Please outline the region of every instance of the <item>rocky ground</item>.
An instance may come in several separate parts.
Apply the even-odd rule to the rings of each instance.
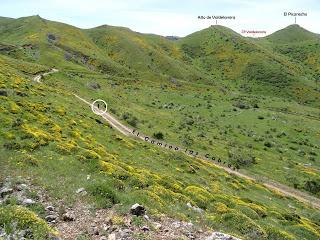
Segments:
[[[240,239],[218,232],[213,232],[207,229],[202,229],[189,222],[178,221],[170,218],[164,217],[160,219],[155,219],[151,216],[149,216],[147,210],[141,205],[135,204],[129,209],[127,214],[120,215],[113,209],[95,209],[93,206],[87,205],[79,201],[69,208],[63,201],[54,201],[45,194],[41,190],[30,183],[30,179],[12,181],[12,179],[6,179],[0,186],[0,206],[9,203],[14,199],[15,204],[21,205],[26,207],[41,206],[43,210],[43,217],[52,228],[56,229],[59,235],[50,237],[51,240],[58,240],[62,239],[71,240],[78,239],[107,240],[160,239],[158,240],[180,239],[231,240],[238,240]],[[9,235],[5,231],[4,227],[0,225],[0,239],[17,240],[29,239],[28,237],[29,229],[21,230]],[[74,194],[85,195],[86,193],[85,189],[78,189]]]

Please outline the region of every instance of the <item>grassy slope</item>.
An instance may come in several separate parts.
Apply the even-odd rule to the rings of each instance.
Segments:
[[[16,49],[11,50],[8,54],[14,57],[58,67],[68,68],[80,70],[86,68],[114,75],[144,78],[151,78],[155,80],[175,78],[191,81],[198,81],[210,83],[219,82],[232,88],[236,87],[246,92],[292,97],[301,103],[316,104],[319,97],[319,92],[315,90],[314,79],[318,77],[316,73],[305,70],[301,64],[273,51],[245,38],[221,26],[210,27],[179,40],[177,44],[162,37],[154,35],[140,34],[125,28],[103,26],[88,30],[83,30],[64,24],[45,20],[37,16],[21,18],[2,25],[0,42],[17,45]],[[54,35],[55,40],[48,40],[48,34]],[[318,61],[310,56],[309,62]]]
[[[110,58],[119,63],[140,72],[147,74],[154,73],[158,75],[164,75],[168,77],[177,78],[191,81],[202,80],[205,75],[183,62],[184,58],[186,57],[174,43],[161,36],[143,34],[132,31],[126,28],[108,26],[104,25],[93,29],[86,30],[86,32],[93,40]]]
[[[319,55],[320,47],[320,35],[312,33],[302,28],[298,25],[291,25],[286,28],[275,33],[269,36],[264,39],[259,40],[259,43],[270,48],[279,53],[288,57],[293,61],[298,63],[303,64],[304,68],[307,69],[317,82],[317,88],[319,88],[320,70],[320,59]]]
[[[314,90],[314,76],[304,69],[300,62],[296,62],[289,58],[283,55],[273,51],[264,45],[257,42],[251,39],[243,37],[229,29],[221,26],[213,26],[180,39],[178,42],[185,53],[193,59],[193,63],[211,74],[216,79],[223,79],[225,84],[231,86],[237,86],[238,89],[248,93],[255,93],[274,96],[282,96],[295,99],[297,101],[318,104],[313,100],[319,98],[319,92]],[[302,88],[301,93],[296,90]]]
[[[76,189],[83,186],[88,189],[90,195],[83,200],[93,201],[100,207],[107,207],[119,202],[123,204],[122,209],[126,209],[135,202],[144,203],[152,216],[159,216],[163,213],[186,220],[190,219],[199,224],[203,224],[249,239],[318,239],[319,228],[316,224],[319,220],[319,213],[294,200],[269,191],[259,185],[226,174],[209,163],[191,158],[179,153],[175,154],[149,145],[120,136],[106,125],[101,125],[94,121],[97,117],[85,106],[78,102],[67,90],[54,83],[64,75],[51,76],[46,79],[48,85],[40,85],[26,79],[22,73],[17,71],[22,62],[7,64],[8,59],[0,57],[1,66],[0,71],[1,88],[6,89],[10,93],[8,97],[0,97],[1,107],[1,162],[6,168],[6,172],[1,172],[1,176],[8,173],[25,176],[31,176],[35,183],[43,187],[49,194],[58,198],[68,197],[67,202],[72,203],[78,196],[73,195]],[[187,201],[206,210],[202,215],[194,213],[186,208]],[[28,95],[23,97],[16,96],[17,90]],[[106,197],[96,196],[97,190]],[[91,174],[91,181],[86,180],[87,174]],[[289,210],[288,204],[292,205],[296,210]],[[16,215],[13,219],[20,219]]]
[[[46,20],[38,16],[31,16],[33,17],[20,18],[14,21],[3,24],[0,30],[0,41],[4,44],[8,43],[16,45],[15,49],[6,53],[9,55],[17,58],[21,58],[29,61],[41,63],[52,66],[59,67],[76,69],[80,70],[84,68],[94,69],[106,73],[129,74],[129,70],[118,64],[113,61],[105,55],[101,51],[91,40],[88,36],[79,29],[69,25]],[[49,34],[52,36],[50,40]]]
[[[288,68],[289,63],[285,62],[280,58],[277,58],[265,49],[264,49],[229,29],[222,26],[213,26],[192,34],[179,40],[179,43],[184,51],[196,61],[200,61],[200,66],[205,67],[205,70],[214,73],[216,70],[225,75],[225,79],[236,79],[242,77],[244,72],[249,64],[260,59],[263,61],[277,60],[281,64]]]
[[[0,18],[0,23],[3,24],[9,23],[10,22],[15,20],[13,18],[1,17]]]
[[[296,24],[289,26],[270,35],[266,37],[267,40],[276,44],[283,43],[283,44],[301,42],[308,41],[319,40],[320,36],[319,34],[316,34],[309,31],[303,28]]]
[[[152,50],[162,48],[157,59],[165,58],[164,51],[168,52],[167,59],[178,58],[188,60],[186,56],[172,53],[179,52],[179,48],[161,37],[153,35],[141,35],[123,28],[118,28],[103,26],[89,31],[93,41],[78,29],[62,24],[47,21],[35,16],[35,17],[18,19],[14,26],[24,23],[38,26],[45,23],[46,29],[39,39],[47,47],[51,46],[47,42],[47,34],[55,29],[61,29],[60,33],[55,33],[59,39],[58,44],[83,49],[77,39],[81,39],[90,46],[96,42],[98,47],[87,47],[101,56],[107,55],[109,50],[117,53],[121,58],[113,60],[134,66],[140,75],[138,79],[129,74],[125,77],[105,76],[96,71],[89,71],[85,66],[55,59],[62,63],[58,66],[69,71],[65,73],[59,84],[74,91],[80,91],[85,96],[106,98],[111,105],[116,110],[119,117],[128,111],[132,115],[138,117],[138,127],[149,134],[164,129],[166,139],[180,145],[182,144],[197,150],[208,151],[242,167],[246,167],[249,158],[254,157],[260,159],[256,165],[249,164],[247,170],[259,174],[268,175],[272,168],[277,168],[279,172],[290,170],[288,174],[277,174],[270,177],[292,185],[291,174],[298,177],[294,184],[303,189],[308,179],[319,181],[311,173],[317,171],[319,163],[317,159],[318,153],[317,129],[318,125],[318,109],[304,107],[286,99],[269,97],[260,99],[262,95],[270,95],[270,87],[260,84],[261,91],[260,95],[243,94],[235,89],[234,79],[216,82],[231,86],[232,92],[218,86],[213,88],[208,85],[183,81],[172,82],[160,75],[144,75],[146,69],[134,64],[136,58],[146,59],[146,48]],[[222,27],[214,27],[196,33],[182,40],[180,44],[184,50],[188,52],[186,44],[190,44],[192,51],[205,59],[212,58],[209,52],[217,51],[224,56],[225,64],[229,64],[234,61],[229,55],[235,53],[240,63],[233,66],[234,71],[226,70],[227,74],[239,75],[244,67],[242,63],[246,59],[252,60],[259,56],[269,65],[282,68],[282,64],[276,64],[274,59],[280,58],[277,54],[273,55],[271,49],[267,50],[227,29]],[[307,102],[306,95],[316,103],[317,95],[310,94],[308,84],[296,86],[293,92],[303,102]],[[102,87],[101,91],[88,91],[87,86],[97,81]],[[119,41],[113,42],[116,47],[103,40],[106,36],[112,39],[113,35]],[[30,36],[25,27],[21,27],[22,31],[15,31],[14,34]],[[198,69],[203,68],[203,64],[197,64],[197,55],[190,55],[194,64],[198,65]],[[268,76],[268,71],[258,68],[259,73],[263,79]],[[302,164],[312,162],[311,169],[301,170]],[[48,58],[46,51],[39,51],[44,60]],[[294,124],[298,120],[306,123],[304,127]],[[291,64],[287,57],[283,55],[282,60]],[[34,27],[30,26],[28,31],[34,32]],[[145,48],[138,46],[137,42],[144,44]],[[243,149],[238,154],[234,154],[239,148]],[[273,56],[273,60],[261,55]],[[305,140],[305,135],[309,133],[309,140]],[[254,105],[261,105],[260,109],[254,108]],[[255,87],[254,81],[250,81],[250,85]],[[158,114],[161,118],[153,119]],[[4,40],[10,38],[3,35]],[[209,66],[215,65],[208,61]],[[125,49],[126,55],[120,49]],[[212,56],[219,56],[216,52]],[[275,72],[283,74],[280,70]],[[275,165],[270,165],[270,160]],[[207,51],[206,55],[203,49]]]
[[[76,76],[64,75],[62,79],[56,81],[60,84],[84,96],[88,99],[105,99],[108,103],[110,110],[116,114],[120,119],[128,113],[137,119],[135,127],[150,135],[159,131],[163,133],[166,141],[202,152],[217,156],[228,162],[232,162],[244,170],[253,173],[275,179],[291,186],[297,183],[299,188],[303,188],[307,180],[318,180],[319,163],[318,159],[319,153],[319,109],[300,105],[291,101],[285,101],[281,98],[254,96],[247,95],[236,92],[226,94],[213,87],[180,81],[178,88],[174,83],[167,82],[167,86],[163,88],[163,82],[157,83],[153,81],[132,81],[128,79],[121,79],[105,77],[88,73],[82,73]],[[89,81],[99,83],[101,90],[94,90],[87,87]],[[250,157],[255,157],[256,163],[251,162]],[[311,167],[303,165],[311,162]],[[126,121],[132,124],[131,118]],[[260,108],[254,108],[255,104]],[[293,181],[292,177],[298,178]]]
[[[150,77],[179,78],[187,80],[203,80],[205,75],[182,61],[183,56],[178,47],[172,44],[172,42],[160,36],[139,34],[124,28],[104,26],[88,30],[81,30],[72,26],[43,19],[38,16],[22,18],[13,21],[5,22],[0,30],[1,35],[0,42],[10,44],[15,44],[18,48],[10,52],[11,56],[22,58],[29,61],[34,61],[46,64],[50,63],[50,66],[76,68],[81,69],[80,66],[101,71],[105,73],[129,76],[133,76],[138,73],[144,76],[146,75]],[[48,34],[54,36],[54,40],[48,40]],[[30,44],[34,47],[30,49]],[[139,61],[139,59],[144,59],[144,61]],[[69,57],[69,61],[65,59]]]

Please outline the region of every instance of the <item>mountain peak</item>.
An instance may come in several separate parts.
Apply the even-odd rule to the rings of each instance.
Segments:
[[[291,28],[289,27],[294,28],[303,28],[298,24],[290,24],[292,25],[288,25],[287,28]]]
[[[32,15],[19,18],[17,19],[43,19],[40,15],[36,14],[38,15]]]
[[[220,25],[211,25],[211,26],[206,28],[190,34],[185,37],[186,38],[195,37],[199,37],[204,39],[213,38],[220,36],[227,38],[241,35],[227,27]]]
[[[319,35],[311,32],[305,29],[299,25],[297,24],[292,24],[283,29],[280,30],[268,36],[267,39],[273,42],[280,43],[298,42],[319,39]]]

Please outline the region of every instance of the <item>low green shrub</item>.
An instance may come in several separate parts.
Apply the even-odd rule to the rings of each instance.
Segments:
[[[265,231],[257,224],[251,219],[245,215],[237,211],[232,211],[234,212],[224,214],[220,219],[220,222],[229,227],[238,231],[245,236],[250,239],[259,239],[265,237],[266,235]]]
[[[88,191],[91,196],[93,196],[96,201],[97,207],[100,208],[108,208],[115,204],[120,202],[116,192],[114,191],[112,187],[108,186],[106,182],[95,182],[88,186]]]
[[[268,227],[266,231],[267,233],[267,239],[270,240],[294,240],[295,238],[291,235],[286,232],[279,230],[273,227],[269,227],[269,229]]]

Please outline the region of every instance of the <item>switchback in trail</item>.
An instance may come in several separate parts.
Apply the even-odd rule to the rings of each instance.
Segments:
[[[57,72],[60,70],[53,68],[49,71],[41,74],[39,74],[35,76],[34,76],[33,80],[38,83],[42,83],[41,80],[43,77]]]

